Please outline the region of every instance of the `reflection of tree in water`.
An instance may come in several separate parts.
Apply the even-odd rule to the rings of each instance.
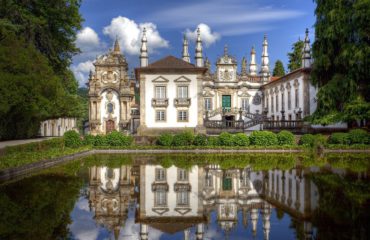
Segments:
[[[318,174],[313,176],[312,179],[318,187],[320,196],[318,205],[320,206],[314,211],[312,222],[317,228],[317,233],[318,239],[368,239],[367,232],[370,228],[370,184],[367,178],[363,178],[359,175],[353,176],[340,177],[339,175],[329,173],[327,174]]]
[[[53,174],[54,175],[40,175],[24,179],[17,182],[0,187],[0,207],[1,211],[0,218],[0,239],[64,239],[68,237],[69,233],[68,225],[71,221],[70,214],[79,195],[79,190],[82,185],[82,180],[74,176],[65,176]]]

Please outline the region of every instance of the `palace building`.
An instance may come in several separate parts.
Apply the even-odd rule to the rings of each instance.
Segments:
[[[317,89],[310,83],[310,74],[312,61],[310,43],[307,29],[304,44],[302,67],[281,77],[272,77],[270,72],[267,35],[263,37],[262,47],[261,62],[257,64],[255,48],[251,48],[249,65],[246,58],[242,59],[239,72],[237,59],[229,54],[227,45],[225,46],[223,55],[217,59],[215,72],[212,72],[209,59],[203,57],[203,50],[200,30],[198,28],[195,50],[195,62],[191,64],[186,35],[183,40],[182,58],[167,56],[149,64],[147,40],[145,28],[142,34],[140,54],[140,67],[135,69],[135,79],[130,78],[128,74],[128,64],[120,49],[118,41],[115,42],[114,49],[105,55],[98,57],[95,62],[95,72],[90,74],[89,83],[90,130],[92,134],[104,134],[114,130],[127,132],[143,136],[154,136],[166,132],[178,132],[187,129],[198,133],[217,134],[223,131],[234,132],[243,132],[266,129],[275,130],[287,129],[298,132],[309,132],[316,127],[304,123],[303,118],[313,113],[316,108],[316,97]],[[341,125],[337,125],[333,127],[347,127]],[[136,92],[137,98],[133,98]]]

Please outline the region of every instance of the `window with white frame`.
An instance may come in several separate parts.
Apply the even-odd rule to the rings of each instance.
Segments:
[[[179,110],[178,113],[178,121],[180,122],[184,122],[188,121],[188,111],[183,110]]]
[[[167,204],[167,192],[164,190],[158,190],[156,191],[155,192],[155,206],[166,206]]]
[[[155,180],[158,181],[166,181],[166,173],[165,169],[161,168],[157,168],[155,171]]]
[[[271,112],[274,112],[274,99],[272,94],[271,99]]]
[[[155,89],[155,98],[158,99],[165,99],[166,97],[166,87],[164,86],[156,86]]]
[[[164,110],[157,110],[156,113],[156,121],[166,121],[166,111]]]
[[[242,98],[241,101],[241,106],[242,110],[247,111],[249,107],[249,99],[247,98]]]
[[[188,98],[188,86],[178,86],[177,89],[177,97],[181,99],[185,99]]]
[[[186,191],[181,191],[177,192],[177,205],[184,206],[185,204],[185,206],[189,205],[189,192],[185,190]]]
[[[204,108],[207,112],[208,111],[212,110],[212,98],[204,98]]]
[[[178,169],[178,181],[188,181],[188,171],[187,171],[183,169]]]
[[[291,110],[291,91],[288,91],[288,110]]]
[[[298,108],[299,106],[299,92],[297,87],[295,90],[295,108]]]

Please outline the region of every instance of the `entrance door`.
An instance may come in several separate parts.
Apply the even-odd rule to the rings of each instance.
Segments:
[[[114,121],[113,120],[110,120],[106,121],[106,132],[107,134],[115,130],[114,123]]]
[[[226,110],[226,111],[229,110],[230,110],[231,106],[231,95],[223,95],[222,98],[222,108]]]

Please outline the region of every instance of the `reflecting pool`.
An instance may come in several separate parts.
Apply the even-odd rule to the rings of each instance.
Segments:
[[[0,239],[212,239],[368,239],[370,214],[370,186],[369,179],[370,161],[366,155],[327,155],[319,157],[305,155],[275,154],[245,154],[153,155],[95,155],[54,168],[46,170],[24,178],[1,183],[0,188]]]

